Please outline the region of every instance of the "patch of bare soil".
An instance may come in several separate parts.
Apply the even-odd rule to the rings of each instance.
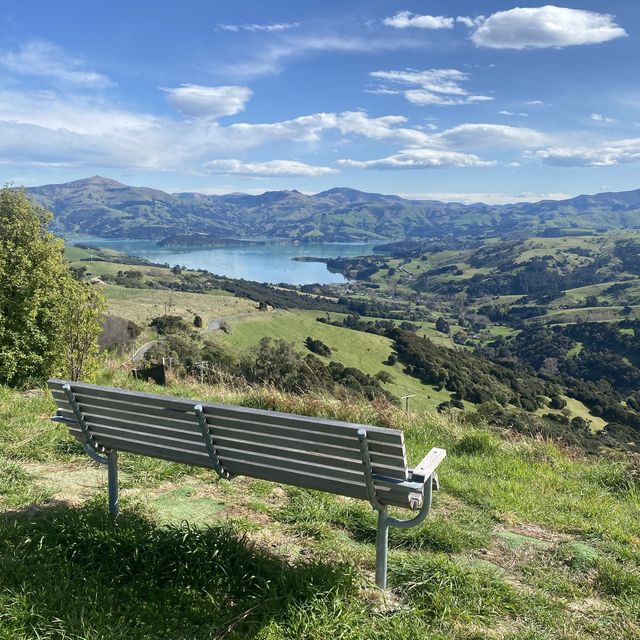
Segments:
[[[571,535],[544,528],[534,524],[510,524],[509,526],[499,525],[496,527],[496,531],[510,532],[517,535],[534,539],[542,543],[546,543],[551,545],[569,541],[573,539]]]
[[[107,485],[107,475],[106,468],[85,462],[58,464],[50,464],[23,462],[21,464],[25,470],[32,474],[37,482],[47,486],[52,492],[52,500],[72,506],[80,505]]]

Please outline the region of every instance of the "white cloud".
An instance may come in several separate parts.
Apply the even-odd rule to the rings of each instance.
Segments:
[[[540,150],[534,153],[533,157],[540,159],[546,164],[557,166],[611,166],[640,160],[640,138],[632,138],[603,142],[592,146],[566,147],[554,147]]]
[[[235,32],[245,31],[252,32],[279,32],[299,27],[300,23],[294,22],[296,23],[281,23],[259,24],[254,23],[236,24],[221,24],[217,25],[216,30]]]
[[[108,136],[129,136],[134,137],[141,132],[162,125],[162,119],[152,115],[125,110],[118,105],[102,98],[93,96],[87,97],[77,93],[65,94],[53,91],[0,91],[0,120],[13,124],[28,124],[46,129],[67,131],[83,135]]]
[[[540,193],[525,192],[512,194],[479,192],[452,193],[448,192],[441,193],[437,192],[427,192],[425,193],[403,193],[397,194],[402,197],[410,199],[427,200],[435,200],[447,202],[460,202],[466,204],[482,203],[487,204],[508,204],[522,202],[537,202],[541,200],[556,200],[567,199],[573,196],[562,192]]]
[[[408,101],[414,104],[422,106],[430,105],[443,106],[452,106],[464,104],[470,104],[478,102],[493,101],[493,97],[481,95],[469,95],[462,97],[449,97],[434,93],[430,91],[422,89],[415,89],[405,91],[405,96]]]
[[[283,160],[275,160],[263,162],[245,162],[235,159],[220,159],[208,161],[204,163],[206,170],[213,174],[246,175],[264,177],[289,177],[293,176],[312,177],[339,173],[336,169],[329,167],[312,165],[297,161]]]
[[[364,89],[365,93],[376,95],[399,95],[403,93],[402,91],[390,89],[383,87],[373,89]]]
[[[44,40],[33,40],[22,45],[18,51],[0,53],[0,66],[14,74],[47,78],[56,82],[87,88],[101,88],[108,87],[114,84],[107,76],[84,68],[81,60],[71,57],[55,44]]]
[[[491,15],[476,29],[471,38],[475,45],[497,49],[516,49],[562,47],[587,44],[602,43],[627,35],[624,29],[615,23],[613,16],[589,11],[546,5],[548,6],[527,8],[517,7],[509,10],[497,12]]]
[[[480,15],[474,18],[467,16],[460,16],[456,17],[456,22],[464,25],[471,28],[478,26],[485,20],[485,16]]]
[[[316,113],[281,121],[258,123],[239,122],[224,126],[212,119],[200,118],[161,117],[127,110],[102,97],[44,91],[0,91],[0,161],[22,163],[33,162],[55,164],[70,163],[75,166],[112,167],[167,171],[207,175],[206,161],[233,158],[236,154],[265,145],[282,144],[299,152],[303,147],[318,144],[329,131],[340,134],[346,142],[354,137],[407,146],[426,146],[431,138],[427,133],[406,126],[406,117],[393,115],[372,118],[364,112]],[[264,171],[284,170],[284,165],[269,165],[257,168]]]
[[[419,169],[453,167],[480,167],[493,166],[496,162],[484,160],[475,155],[437,149],[419,148],[404,149],[388,157],[372,160],[358,160],[346,159],[338,160],[339,165],[368,169],[394,170],[407,169]]]
[[[278,73],[282,71],[288,61],[316,54],[329,53],[362,53],[369,54],[379,52],[424,47],[424,41],[405,37],[399,38],[346,36],[331,34],[292,35],[285,33],[280,35],[278,41],[259,48],[253,47],[247,50],[247,57],[237,59],[233,62],[220,64],[213,70],[226,76],[249,78]]]
[[[592,113],[590,117],[593,121],[605,123],[610,124],[616,122],[616,119],[605,116],[602,114],[596,113]]]
[[[454,19],[450,17],[414,14],[408,11],[399,11],[394,16],[385,18],[383,22],[385,25],[403,29],[408,27],[427,29],[452,29],[454,25]]]
[[[547,106],[546,103],[540,100],[529,100],[531,101],[526,101],[525,104],[529,106]]]
[[[387,82],[403,85],[419,87],[404,90],[404,96],[411,103],[423,106],[428,105],[447,106],[465,104],[471,104],[477,102],[494,100],[489,96],[471,94],[460,84],[469,79],[469,75],[457,69],[429,69],[421,71],[409,69],[402,70],[376,71],[369,73],[371,77]]]
[[[529,113],[521,112],[512,112],[508,110],[501,110],[500,109],[499,114],[508,116],[512,116],[527,117]]]
[[[456,126],[433,137],[446,146],[465,149],[488,148],[503,148],[507,149],[520,148],[533,148],[542,146],[549,143],[550,139],[546,134],[530,128],[480,123],[469,123]]]
[[[233,115],[243,111],[246,103],[251,98],[252,92],[249,88],[240,86],[218,86],[214,87],[186,84],[176,88],[161,88],[166,94],[166,101],[185,116],[201,119],[216,119],[223,116]]]

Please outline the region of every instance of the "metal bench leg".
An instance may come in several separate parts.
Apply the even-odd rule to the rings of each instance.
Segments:
[[[94,438],[84,417],[81,409],[69,383],[62,386],[76,419],[75,421],[80,427],[85,439],[83,447],[88,456],[100,464],[106,464],[108,469],[108,478],[109,512],[113,517],[117,516],[119,511],[118,490],[118,482],[117,451],[104,448]]]
[[[119,510],[118,481],[118,458],[117,451],[112,450],[108,454],[108,459],[107,463],[108,469],[108,484],[109,506],[109,513],[114,517],[118,516]]]
[[[388,515],[388,507],[384,506],[378,512],[378,518],[376,544],[376,563],[375,580],[377,585],[382,589],[386,589],[387,583],[388,544],[388,534],[389,530]]]
[[[368,445],[366,430],[360,429],[358,434],[368,498],[371,505],[378,513],[376,544],[376,563],[375,580],[377,585],[384,590],[387,586],[388,540],[389,527],[407,528],[421,524],[426,518],[430,510],[434,485],[437,481],[437,475],[433,473],[426,478],[423,485],[422,505],[417,515],[411,519],[399,520],[389,516],[388,506],[381,504],[377,498]]]

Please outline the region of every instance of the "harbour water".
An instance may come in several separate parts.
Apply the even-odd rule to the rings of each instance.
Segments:
[[[326,284],[346,282],[341,274],[329,272],[324,263],[293,260],[300,257],[318,257],[323,258],[352,257],[372,254],[374,243],[330,243],[298,244],[271,242],[253,245],[235,244],[211,248],[170,248],[160,247],[152,240],[109,239],[79,236],[66,238],[66,242],[73,244],[79,243],[108,248],[159,263],[166,263],[171,266],[178,265],[194,269],[204,269],[218,275],[270,283],[307,284],[314,283]]]

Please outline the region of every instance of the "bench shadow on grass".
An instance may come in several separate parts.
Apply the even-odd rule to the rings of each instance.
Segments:
[[[126,638],[249,638],[270,623],[287,624],[287,611],[311,605],[318,598],[340,598],[357,590],[358,579],[350,565],[312,561],[292,564],[250,544],[244,534],[229,524],[199,528],[185,523],[160,527],[138,511],[127,508],[115,521],[107,515],[104,503],[95,501],[78,508],[60,504],[0,516],[0,608],[5,628],[21,638],[26,628],[36,637]]]

